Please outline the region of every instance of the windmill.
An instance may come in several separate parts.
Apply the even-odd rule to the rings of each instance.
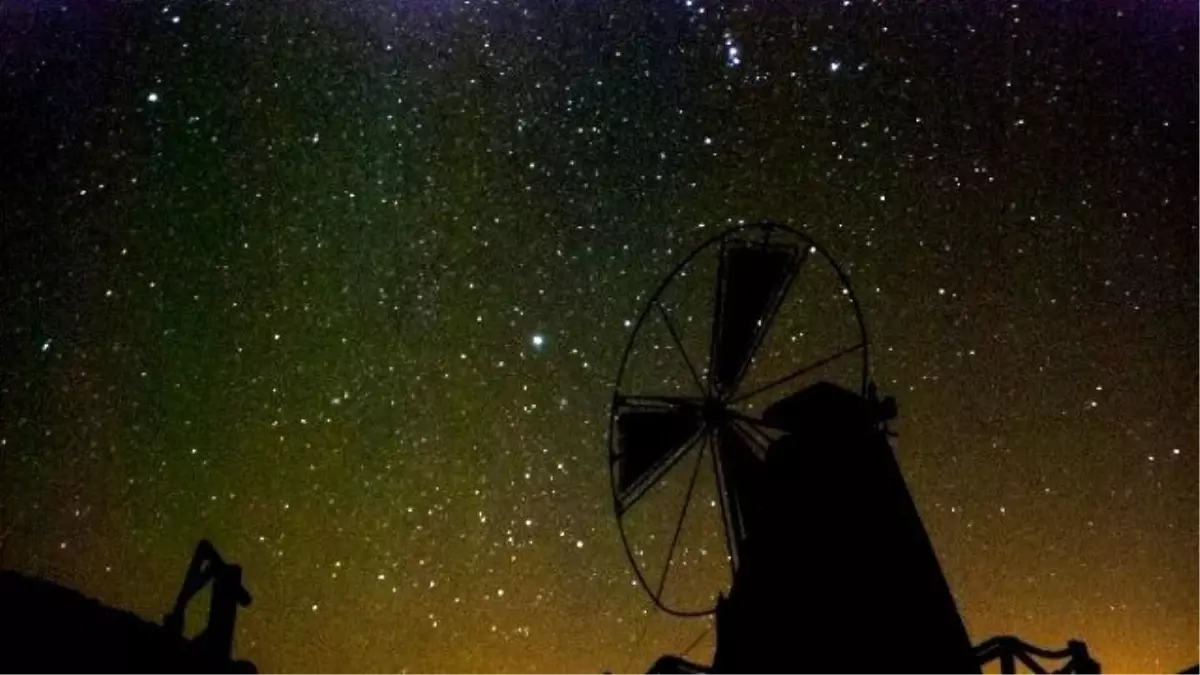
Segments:
[[[889,444],[886,423],[896,412],[892,400],[879,401],[870,378],[870,344],[859,304],[847,275],[825,249],[806,234],[782,225],[763,223],[730,228],[700,245],[667,275],[632,324],[611,400],[608,449],[614,509],[625,548],[637,581],[658,608],[681,617],[716,614],[716,654],[710,668],[675,660],[666,669],[730,672],[881,671],[965,672],[978,669],[967,634]],[[723,540],[722,550],[713,551],[713,537]],[[715,561],[726,567],[723,574],[712,570]]]

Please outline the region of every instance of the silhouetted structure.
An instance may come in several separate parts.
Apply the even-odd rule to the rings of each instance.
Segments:
[[[231,660],[229,652],[232,639],[233,618],[225,613],[225,596],[230,593],[249,604],[249,596],[241,586],[239,568],[235,590],[232,566],[211,563],[219,558],[209,542],[201,542],[194,560],[204,558],[210,562],[200,567],[212,572],[206,579],[214,579],[213,608],[208,628],[194,641],[181,636],[182,620],[169,629],[144,620],[130,612],[109,607],[78,592],[51,582],[8,571],[0,571],[0,668],[8,672],[207,672],[252,673],[257,671],[251,662]],[[202,588],[204,582],[194,583],[206,573],[194,577],[190,569],[185,589],[189,598]],[[181,617],[186,601],[182,592],[172,616]]]
[[[1028,654],[1058,655],[1006,638],[974,649],[888,440],[887,422],[897,414],[894,400],[879,399],[869,376],[869,342],[859,306],[846,275],[816,241],[790,228],[772,224],[756,224],[730,229],[700,246],[670,273],[639,315],[619,368],[610,417],[610,457],[615,511],[631,564],[644,589],[659,608],[682,617],[716,613],[716,649],[711,667],[673,656],[660,657],[650,672],[891,672],[978,673],[982,662],[999,658],[1009,673],[1016,661],[1044,673]],[[663,592],[700,470],[694,470],[660,576],[648,580],[642,568],[643,551],[634,554],[625,529],[625,515],[689,453],[711,453],[733,580],[731,590],[710,609],[682,608],[665,599]],[[798,369],[744,391],[746,373],[773,357],[759,352],[802,269],[819,263],[831,267],[842,287],[833,297],[843,299],[859,334]],[[717,255],[707,362],[698,370],[662,297],[674,281],[688,275],[683,269],[707,251]],[[626,374],[640,329],[650,316],[660,317],[695,386],[695,394],[669,395],[625,390]],[[774,402],[757,418],[740,405],[852,354],[862,357],[855,391],[820,381]],[[1100,672],[1082,642],[1072,642],[1063,653],[1071,672]]]
[[[228,658],[232,650],[237,606],[247,606],[252,602],[249,593],[241,584],[242,570],[240,566],[224,562],[210,542],[203,540],[197,546],[173,610],[164,617],[164,628],[178,636],[183,636],[186,607],[191,599],[211,581],[212,587],[208,625],[193,641],[211,654]]]
[[[881,426],[880,406],[834,385],[819,383],[773,405],[763,414],[763,422],[788,433],[770,446],[764,462],[754,462],[749,446],[737,448],[746,458],[746,470],[731,477],[753,516],[731,592],[717,608],[717,647],[712,668],[719,672],[979,672],[969,638]]]
[[[1101,672],[1100,664],[1091,658],[1085,643],[1077,640],[1069,640],[1066,648],[1061,650],[1050,650],[1032,645],[1012,636],[996,636],[980,644],[976,649],[976,655],[981,666],[997,659],[1000,663],[1001,673],[1010,674],[1018,672],[1016,663],[1020,663],[1032,673],[1041,674],[1049,672],[1037,659],[1068,660],[1061,668],[1052,672],[1057,673],[1096,674]]]

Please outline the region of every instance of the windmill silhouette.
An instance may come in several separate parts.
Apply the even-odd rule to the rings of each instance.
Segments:
[[[639,584],[659,609],[683,618],[715,614],[716,646],[711,666],[668,655],[656,662],[653,672],[979,672],[982,663],[1000,658],[1006,673],[1034,661],[1001,654],[994,643],[973,647],[889,441],[888,422],[898,413],[894,399],[879,397],[870,375],[870,343],[861,310],[848,276],[824,248],[807,235],[786,226],[766,223],[734,227],[713,237],[688,255],[649,297],[627,340],[611,403],[608,447],[614,509],[625,549]],[[708,549],[681,544],[689,532],[719,531],[729,580],[709,587],[693,583]],[[1072,672],[1098,672],[1098,666],[1077,643]],[[646,536],[644,523],[658,520],[666,525]],[[707,491],[719,508],[710,509],[698,495]],[[681,493],[675,507],[661,495]],[[672,586],[692,593],[671,595]],[[705,513],[718,523],[702,523]]]

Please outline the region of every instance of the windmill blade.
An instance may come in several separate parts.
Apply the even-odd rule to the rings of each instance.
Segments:
[[[627,510],[651,484],[663,475],[689,450],[694,447],[703,423],[700,411],[693,406],[650,407],[631,405],[619,410],[616,422],[617,450],[614,460],[618,498],[622,511]]]
[[[725,395],[735,392],[754,352],[768,331],[781,302],[787,293],[808,253],[795,245],[739,242],[722,248],[716,296],[710,369],[717,393]]]
[[[751,535],[747,525],[755,521],[757,507],[754,496],[761,481],[764,466],[747,439],[733,424],[725,424],[720,427],[715,435],[716,444],[714,448],[713,459],[722,500],[722,515],[725,522],[726,540],[733,566],[737,567],[739,546]]]
[[[867,337],[851,290],[837,269],[822,254],[810,254],[791,289],[776,311],[770,331],[764,335],[738,383],[736,393],[730,401],[745,412],[753,414],[774,401],[822,380],[836,383],[852,390],[862,390],[868,350]]]

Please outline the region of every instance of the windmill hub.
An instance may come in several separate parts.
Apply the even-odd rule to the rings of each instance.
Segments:
[[[719,398],[708,396],[704,399],[701,409],[703,419],[707,428],[714,428],[723,424],[729,417],[728,410],[724,402]]]

